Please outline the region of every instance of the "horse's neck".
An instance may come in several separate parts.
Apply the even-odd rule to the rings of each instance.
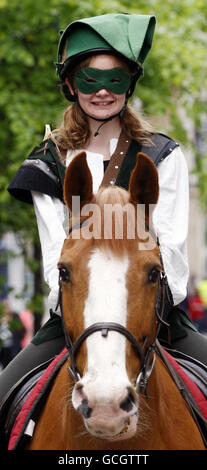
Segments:
[[[159,357],[157,357],[153,371],[149,381],[147,390],[149,398],[147,399],[147,403],[152,412],[152,416],[156,416],[155,419],[159,414],[159,420],[161,427],[163,420],[166,424],[166,413],[170,415],[170,410],[168,410],[169,407],[173,409],[178,402],[184,402],[175,384],[169,374],[166,368],[162,362]]]
[[[163,363],[159,357],[157,357],[154,369],[150,378],[148,386],[148,394],[149,398],[145,400],[145,404],[143,406],[143,415],[146,413],[145,421],[147,426],[149,422],[149,432],[145,434],[147,437],[146,444],[150,446],[146,448],[159,449],[158,445],[161,443],[162,448],[166,448],[167,450],[184,449],[187,443],[200,449],[202,445],[202,440],[199,432],[195,431],[196,426],[194,421],[177,386]],[[143,447],[145,444],[145,436],[143,433],[142,439]],[[192,444],[192,438],[194,441]]]

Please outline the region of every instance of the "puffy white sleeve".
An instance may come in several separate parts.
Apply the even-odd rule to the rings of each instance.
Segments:
[[[164,267],[167,275],[169,287],[170,287],[175,305],[179,304],[187,296],[187,285],[189,273],[187,251],[188,220],[189,214],[189,189],[188,170],[185,158],[180,147],[176,147],[173,152],[160,163],[158,168],[160,191],[158,202],[153,214],[153,222],[159,238]]]
[[[63,243],[66,237],[65,231],[63,227],[65,217],[64,212],[64,204],[58,199],[38,192],[32,191],[33,202],[36,215],[40,241],[41,245],[43,264],[44,278],[50,289],[50,293],[48,299],[48,307],[54,311],[57,303],[58,295],[58,271],[57,267]],[[60,311],[55,312],[60,314]]]

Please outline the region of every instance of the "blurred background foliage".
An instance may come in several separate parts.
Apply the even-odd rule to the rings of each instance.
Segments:
[[[207,38],[206,28],[207,10],[207,0],[167,0],[126,0],[106,2],[102,0],[23,0],[0,0],[0,143],[0,221],[0,237],[7,231],[21,232],[22,245],[31,239],[38,251],[38,238],[33,208],[26,204],[22,204],[10,197],[6,189],[11,179],[22,162],[35,145],[43,139],[45,123],[49,123],[53,128],[59,125],[64,110],[68,104],[60,92],[54,65],[59,37],[59,31],[78,18],[117,12],[144,14],[155,14],[157,23],[153,46],[145,64],[145,75],[137,86],[135,95],[139,98],[146,118],[153,118],[153,124],[159,123],[157,130],[166,132],[182,144],[194,146],[194,135],[188,136],[177,109],[183,107],[188,118],[192,119],[195,129],[199,130],[202,116],[207,113],[206,105],[207,99],[207,62],[206,58]],[[197,174],[203,208],[207,208],[207,158],[203,154],[202,159],[198,156],[195,170]]]

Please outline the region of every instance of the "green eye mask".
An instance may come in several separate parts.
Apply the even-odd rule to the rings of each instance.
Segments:
[[[127,92],[130,86],[131,80],[130,75],[127,71],[122,68],[115,68],[104,70],[93,68],[88,67],[80,69],[76,74],[75,77],[75,83],[78,90],[85,94],[88,94],[96,92],[101,89],[106,89],[112,92],[117,94],[121,94]]]

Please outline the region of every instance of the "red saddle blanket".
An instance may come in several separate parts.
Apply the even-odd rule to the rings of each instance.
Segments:
[[[56,356],[43,373],[32,390],[31,390],[24,403],[15,420],[9,439],[8,450],[15,450],[21,448],[24,444],[24,436],[32,436],[35,424],[36,408],[40,406],[40,401],[44,399],[45,395],[47,396],[50,390],[52,382],[63,364],[67,360],[68,354],[67,348],[64,348],[60,354]]]
[[[23,447],[25,442],[25,437],[32,436],[34,431],[35,423],[38,418],[41,401],[45,402],[45,396],[47,397],[54,379],[57,373],[68,357],[68,352],[65,347],[62,352],[54,359],[43,373],[32,390],[30,392],[17,416],[13,425],[9,440],[8,450],[15,450]],[[169,353],[165,351],[168,360],[179,375],[191,394],[198,407],[203,418],[207,421],[207,401],[206,399],[198,387]],[[38,413],[36,412],[36,408],[38,408]]]
[[[165,350],[164,351],[168,360],[173,367],[179,375],[183,381],[190,393],[194,399],[200,411],[202,416],[207,420],[207,401],[205,397],[201,391],[198,387],[189,376],[172,356]]]

